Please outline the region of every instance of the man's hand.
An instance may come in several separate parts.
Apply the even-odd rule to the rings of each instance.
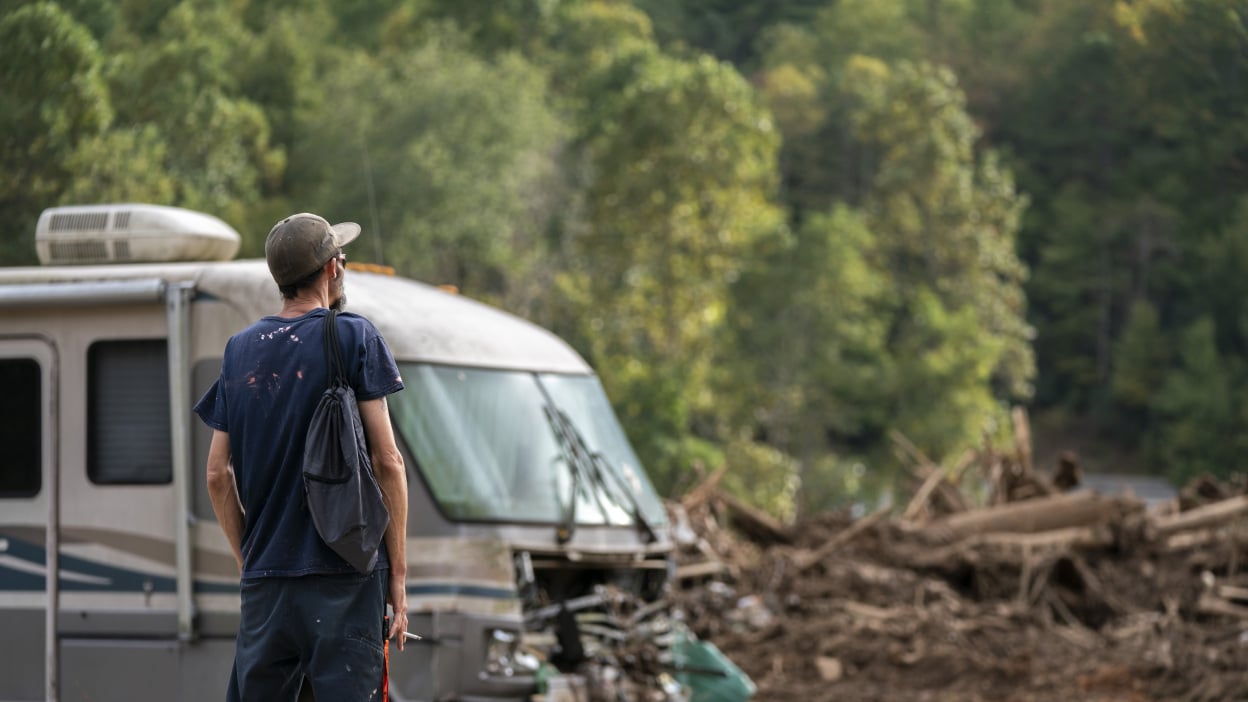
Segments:
[[[407,640],[404,634],[407,630],[408,626],[406,593],[405,572],[392,570],[389,577],[389,583],[387,601],[391,607],[393,616],[387,638],[397,638],[397,646],[401,652],[404,648]]]

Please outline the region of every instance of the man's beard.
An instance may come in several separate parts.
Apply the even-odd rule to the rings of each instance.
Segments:
[[[331,302],[330,309],[339,312],[343,310],[347,302],[347,297],[345,291],[345,285],[343,279],[344,273],[340,271],[337,277],[332,281],[331,286],[331,294],[337,292],[337,297]],[[336,291],[332,290],[335,286],[337,289]]]

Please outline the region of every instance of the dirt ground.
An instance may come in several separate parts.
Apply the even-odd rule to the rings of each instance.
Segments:
[[[906,520],[887,514],[853,521],[844,515],[824,514],[778,531],[740,530],[743,516],[710,495],[677,516],[688,525],[680,559],[686,572],[676,599],[696,635],[717,645],[755,681],[759,702],[914,700],[936,702],[1123,702],[1248,700],[1248,527],[1248,502],[1240,510],[1240,497],[1224,494],[1216,519],[1161,522],[1139,505],[1074,529],[1051,530],[1024,542],[1009,533],[995,540],[950,534],[939,518]]]

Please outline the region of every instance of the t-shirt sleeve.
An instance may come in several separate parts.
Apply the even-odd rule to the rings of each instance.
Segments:
[[[356,366],[356,373],[352,381],[357,400],[373,400],[402,390],[404,386],[397,364],[385,340],[371,323],[364,320],[363,334],[359,348],[361,356]]]
[[[193,410],[207,426],[213,429],[228,432],[228,407],[225,391],[225,382],[227,362],[234,344],[234,339],[230,338],[227,342],[223,353],[222,366],[218,377],[195,405]]]
[[[204,423],[215,430],[228,431],[226,422],[225,401],[222,391],[222,383],[219,377],[196,404],[194,410]]]

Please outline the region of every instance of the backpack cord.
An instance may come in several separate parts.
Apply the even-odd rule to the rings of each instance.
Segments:
[[[344,359],[343,359],[336,320],[337,312],[330,308],[326,314],[323,338],[326,361],[329,370],[328,386],[332,388],[336,385],[343,385],[347,384]]]

